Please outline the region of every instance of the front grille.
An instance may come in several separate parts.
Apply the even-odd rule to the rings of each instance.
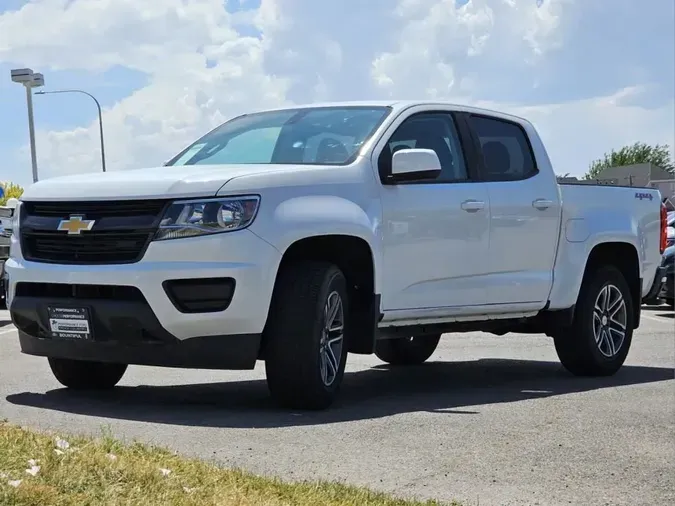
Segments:
[[[100,233],[95,235],[69,237],[57,232],[32,232],[26,234],[23,238],[24,257],[29,260],[38,261],[48,261],[56,263],[127,263],[136,261],[144,249],[147,243],[152,237],[152,233]]]
[[[25,202],[22,208],[22,215],[49,216],[57,217],[61,219],[71,214],[86,214],[88,219],[100,219],[104,217],[111,217],[115,216],[122,217],[127,216],[156,215],[165,207],[166,201],[162,200],[135,200],[131,201],[103,201],[81,202]]]
[[[66,264],[117,264],[137,262],[141,259],[158,226],[168,202],[163,200],[137,201],[71,202],[25,202],[22,207],[21,218],[21,238],[22,252],[25,259],[38,262]],[[57,230],[61,221],[72,216],[82,216],[84,220],[93,220],[94,224],[91,230],[86,230],[77,235]]]

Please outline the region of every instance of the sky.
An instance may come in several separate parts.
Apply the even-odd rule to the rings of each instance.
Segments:
[[[398,99],[440,99],[518,114],[532,121],[545,142],[557,174],[583,175],[592,160],[634,141],[675,145],[675,1],[667,0],[0,0],[0,180],[29,185],[32,181],[24,88],[10,81],[10,69],[28,67],[45,75],[45,91],[77,88],[95,95],[103,107],[104,137],[108,171],[158,166],[213,127],[243,112],[289,104],[322,101]],[[34,96],[39,179],[101,170],[97,109],[91,98],[80,94]]]

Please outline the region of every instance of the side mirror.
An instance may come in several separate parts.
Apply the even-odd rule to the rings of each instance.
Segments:
[[[441,166],[440,161],[435,151],[428,149],[402,149],[393,153],[391,174],[386,178],[390,184],[395,184],[399,182],[423,180],[428,179],[435,179],[441,172]]]

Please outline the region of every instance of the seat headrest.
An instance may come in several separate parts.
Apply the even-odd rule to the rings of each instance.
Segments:
[[[332,138],[324,138],[319,144],[318,149],[317,147],[316,161],[322,163],[344,163],[349,157],[349,153],[347,149],[339,140]]]
[[[510,153],[504,144],[498,141],[489,141],[482,146],[483,156],[487,171],[491,174],[500,175],[508,173],[510,168]]]

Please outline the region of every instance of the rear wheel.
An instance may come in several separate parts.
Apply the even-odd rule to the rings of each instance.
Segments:
[[[265,331],[265,364],[268,387],[273,398],[282,406],[294,409],[324,409],[330,406],[336,398],[343,378],[347,355],[346,337],[349,329],[347,284],[342,273],[334,264],[312,261],[283,267],[278,277],[269,318]]]
[[[375,354],[379,359],[392,365],[415,365],[424,363],[435,351],[440,340],[441,334],[414,336],[407,338],[383,339],[376,342]]]
[[[122,378],[127,368],[126,364],[105,363],[55,358],[48,358],[49,364],[52,371],[57,380],[63,385],[71,389],[86,390],[100,390],[113,388]]]
[[[572,326],[564,329],[554,337],[555,347],[562,364],[571,373],[581,376],[607,376],[616,373],[625,361],[631,344],[634,324],[633,301],[629,287],[622,273],[613,266],[603,266],[588,275],[582,284]]]

